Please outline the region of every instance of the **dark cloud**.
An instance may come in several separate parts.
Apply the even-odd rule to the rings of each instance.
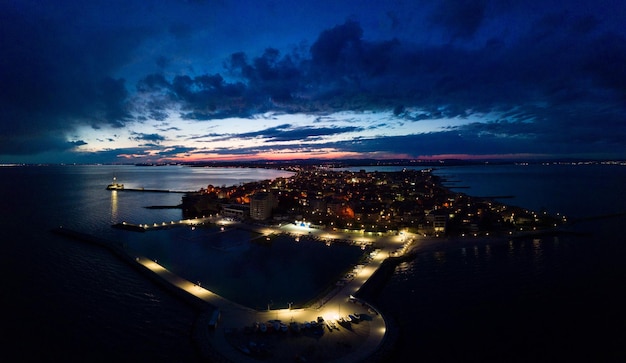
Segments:
[[[255,138],[259,137],[264,138],[273,137],[286,131],[290,129],[293,126],[289,124],[283,124],[277,126],[257,131],[237,134],[239,137],[246,138]]]
[[[133,132],[132,131],[130,139],[138,141],[148,141],[158,143],[165,140],[167,139],[163,136],[158,134],[149,134]]]
[[[189,155],[193,153],[196,149],[197,148],[192,148],[178,145],[180,146],[175,146],[166,148],[162,150],[158,151],[158,154],[163,157],[169,157],[178,156],[181,154],[185,155]]]
[[[204,120],[217,119],[235,116],[249,116],[253,114],[249,108],[254,103],[246,98],[247,89],[245,85],[239,82],[226,83],[220,74],[204,75],[192,77],[185,75],[175,76],[170,83],[162,74],[151,74],[138,81],[137,88],[140,98],[149,100],[143,111],[158,116],[157,120],[164,120],[167,115],[165,111],[173,105],[180,104],[183,110],[182,114],[183,118],[194,120]]]
[[[51,136],[47,134],[37,133],[32,133],[30,134],[19,137],[9,137],[5,134],[0,134],[0,153],[4,153],[12,155],[26,155],[46,152],[51,151],[60,152],[74,149],[76,146],[87,145],[83,140],[67,141],[62,135],[56,136]]]
[[[357,61],[359,64],[363,57],[362,41],[363,31],[360,26],[356,21],[348,21],[343,24],[322,32],[316,41],[310,48],[313,66],[325,73],[329,75],[344,74],[350,72],[350,66]]]
[[[340,134],[350,132],[361,131],[361,128],[352,126],[344,127],[315,127],[311,126],[299,127],[294,127],[288,124],[285,124],[274,127],[247,133],[241,133],[236,136],[243,138],[263,138],[268,140],[266,141],[291,141],[300,140],[306,142],[319,139],[324,136]]]
[[[170,127],[161,127],[157,129],[162,132],[173,131],[181,131],[181,129],[177,127],[172,126]]]
[[[235,116],[248,117],[255,113],[268,111],[324,113],[347,110],[387,109],[408,122],[441,118],[468,117],[475,113],[497,112],[506,116],[506,124],[490,123],[485,128],[500,126],[499,135],[525,135],[521,125],[533,128],[536,135],[569,134],[580,128],[573,124],[608,123],[624,114],[626,43],[622,35],[598,32],[597,20],[589,16],[575,17],[563,12],[554,12],[536,17],[534,26],[527,32],[508,42],[493,37],[481,48],[470,49],[450,44],[440,45],[415,45],[394,40],[366,41],[359,23],[350,21],[322,32],[310,48],[308,56],[297,52],[282,54],[276,49],[268,48],[258,57],[250,59],[244,52],[233,53],[225,64],[230,83],[218,74],[197,77],[177,76],[170,82],[157,75],[148,76],[140,85],[182,101],[187,108],[183,118],[205,120]],[[440,25],[449,27],[454,36],[469,37],[475,33],[483,20],[486,5],[484,1],[442,2],[434,16]],[[330,133],[352,130],[306,128],[294,130],[288,129],[288,124],[270,129],[239,135],[243,137],[268,137],[278,141],[317,137]],[[479,143],[454,143],[455,147],[466,145],[469,150],[483,150],[485,145],[508,148],[496,138],[485,144],[488,131],[483,129]],[[598,145],[604,141],[601,133],[586,133],[597,137]],[[572,124],[566,126],[559,120],[566,116]],[[567,110],[576,110],[577,117],[571,117]],[[604,117],[598,117],[598,106],[602,107]]]
[[[23,152],[35,153],[48,150],[56,150],[63,144],[53,140],[77,124],[109,124],[115,126],[123,126],[129,115],[124,103],[127,97],[123,81],[108,76],[113,69],[124,63],[126,56],[150,33],[145,29],[130,27],[104,28],[96,26],[85,27],[83,22],[87,21],[84,12],[93,10],[78,3],[58,8],[54,3],[42,3],[34,7],[28,2],[2,1],[0,5],[0,34],[2,38],[2,56],[0,60],[0,133],[12,140],[0,143],[0,154],[13,154]],[[15,145],[29,145],[22,148]]]
[[[114,79],[107,77],[102,82],[98,90],[99,91],[98,98],[103,102],[104,118],[102,121],[106,122],[115,127],[123,127],[127,121],[131,120],[132,118],[126,103],[128,95],[123,79]]]

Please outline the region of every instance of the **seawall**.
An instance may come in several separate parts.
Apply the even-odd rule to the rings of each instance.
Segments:
[[[51,230],[55,234],[59,235],[90,244],[105,248],[111,252],[122,260],[127,262],[132,267],[176,296],[195,308],[202,310],[213,309],[213,307],[205,301],[195,296],[176,286],[138,262],[138,257],[130,255],[122,243],[108,240],[85,233],[62,227],[58,227]]]

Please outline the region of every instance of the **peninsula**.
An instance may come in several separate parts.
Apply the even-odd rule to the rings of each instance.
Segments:
[[[384,353],[394,339],[395,329],[379,310],[369,302],[369,296],[382,285],[397,263],[411,258],[428,247],[463,238],[505,237],[552,232],[567,219],[503,204],[489,198],[477,198],[449,190],[442,185],[443,180],[432,173],[432,169],[385,172],[350,171],[316,167],[294,168],[293,176],[231,186],[208,186],[197,191],[185,193],[182,200],[183,217],[180,221],[135,225],[124,222],[115,226],[132,231],[143,231],[181,226],[220,225],[224,227],[249,229],[268,237],[278,234],[289,234],[297,241],[301,238],[312,238],[329,243],[340,240],[360,244],[369,251],[367,260],[345,276],[340,277],[335,287],[305,306],[268,306],[267,310],[257,310],[234,303],[199,284],[182,279],[156,262],[141,256],[133,256],[129,261],[181,293],[208,305],[196,324],[194,338],[205,356],[233,361],[253,361],[259,358],[269,361],[280,361],[288,357],[316,361],[355,361],[384,359]]]

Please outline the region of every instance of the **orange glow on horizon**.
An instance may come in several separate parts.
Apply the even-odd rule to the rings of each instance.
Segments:
[[[166,158],[158,158],[154,160],[145,159],[137,155],[118,155],[128,160],[135,158],[137,162],[178,162],[187,163],[211,161],[224,162],[247,161],[257,161],[261,160],[274,161],[306,160],[311,159],[331,160],[352,159],[376,159],[380,160],[393,159],[400,159],[420,161],[449,160],[449,159],[466,160],[492,160],[515,159],[540,159],[552,157],[551,155],[543,154],[520,153],[516,154],[448,154],[422,155],[415,157],[404,154],[370,153],[365,153],[334,151],[325,152],[315,151],[313,152],[284,151],[280,152],[266,152],[242,155],[243,154],[212,154],[212,153],[170,157]]]
[[[173,161],[178,162],[191,162],[214,161],[256,161],[260,160],[277,161],[285,161],[303,159],[322,159],[327,160],[368,158],[383,159],[409,159],[409,155],[398,154],[363,153],[334,151],[324,152],[314,151],[316,152],[303,152],[293,151],[287,152],[283,151],[281,152],[267,152],[243,155],[239,154],[200,154],[191,156],[164,158],[159,160],[159,162]]]

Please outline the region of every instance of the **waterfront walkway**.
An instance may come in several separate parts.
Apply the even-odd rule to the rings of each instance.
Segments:
[[[279,309],[260,311],[240,305],[204,288],[199,284],[184,279],[166,269],[157,262],[141,256],[128,256],[128,260],[132,261],[173,287],[208,304],[214,309],[218,309],[221,317],[215,329],[210,329],[208,325],[198,327],[212,349],[216,350],[225,360],[235,362],[254,362],[259,361],[246,353],[251,342],[271,340],[273,347],[271,356],[264,359],[269,362],[292,361],[297,357],[306,358],[306,361],[358,362],[365,360],[376,352],[386,337],[387,324],[382,314],[366,302],[355,298],[360,288],[376,272],[387,257],[396,256],[406,251],[406,246],[415,236],[388,234],[377,234],[353,232],[335,232],[301,227],[291,224],[278,227],[265,227],[236,224],[232,227],[252,229],[259,233],[267,235],[279,233],[314,236],[330,243],[335,240],[351,241],[358,244],[373,245],[377,248],[367,263],[354,270],[353,275],[309,307],[297,309]],[[291,322],[302,323],[316,321],[321,317],[327,322],[334,321],[336,329],[324,323],[320,334],[295,334],[284,332],[255,333],[255,338],[244,336],[243,331],[252,327],[255,322],[264,323],[274,320],[279,320],[287,325]],[[173,224],[197,225],[207,223],[234,223],[230,222],[220,222],[211,218],[199,218],[191,220],[180,221]],[[100,244],[106,244],[95,237],[72,231],[60,229],[56,231],[80,239],[90,238]],[[338,319],[355,313],[365,317],[361,321],[342,325],[338,324]],[[113,249],[119,254],[124,253],[120,246]],[[159,224],[146,228],[163,228]]]
[[[267,235],[279,233],[314,236],[322,240],[346,240],[366,244],[376,244],[377,250],[368,263],[354,271],[354,276],[341,286],[337,287],[308,308],[259,311],[239,305],[212,292],[195,283],[183,279],[165,269],[157,263],[146,258],[138,258],[137,261],[173,285],[201,299],[220,311],[221,318],[216,329],[207,334],[210,345],[229,361],[246,362],[256,362],[256,359],[242,352],[243,345],[252,339],[239,343],[233,342],[243,337],[242,331],[256,322],[264,323],[274,320],[279,320],[286,324],[293,322],[301,323],[315,321],[320,317],[327,321],[334,321],[338,329],[331,329],[324,325],[322,335],[309,339],[291,336],[290,333],[268,332],[263,334],[275,336],[270,338],[275,346],[272,357],[263,360],[268,361],[293,361],[296,356],[304,356],[311,346],[316,348],[319,361],[352,362],[359,362],[374,354],[385,338],[387,329],[385,319],[381,313],[367,303],[354,297],[362,286],[376,271],[387,257],[398,252],[408,240],[407,236],[391,235],[383,235],[349,232],[332,232],[316,229],[304,228],[289,224],[279,227],[261,227],[229,222],[232,227],[252,229],[259,233]],[[338,319],[356,313],[367,318],[359,322],[343,326],[337,324]],[[189,225],[219,222],[205,218],[184,222]]]

